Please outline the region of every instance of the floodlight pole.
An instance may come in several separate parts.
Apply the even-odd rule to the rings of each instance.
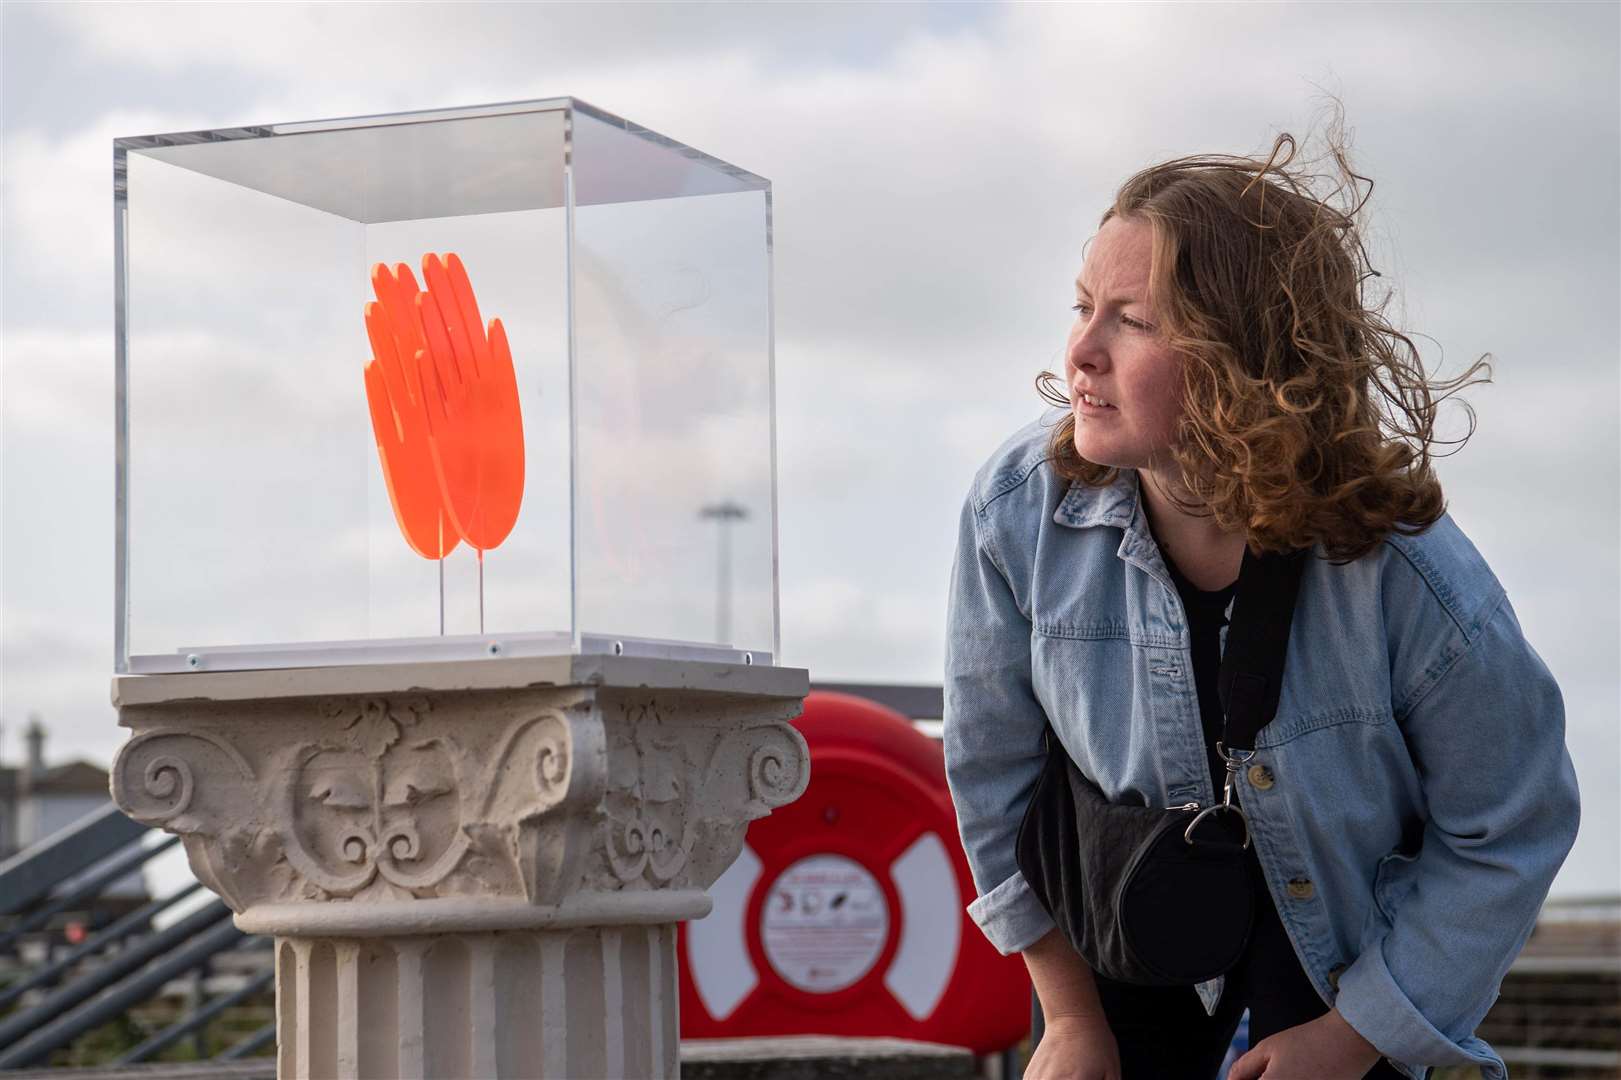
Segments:
[[[723,645],[731,644],[730,616],[731,612],[731,559],[730,524],[747,518],[747,509],[729,499],[700,508],[700,518],[717,520],[719,525],[718,538],[716,642]]]

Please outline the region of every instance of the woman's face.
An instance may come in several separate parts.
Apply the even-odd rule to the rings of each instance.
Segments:
[[[1158,339],[1155,315],[1148,293],[1152,232],[1148,223],[1113,217],[1095,235],[1076,286],[1076,318],[1066,341],[1065,374],[1075,423],[1074,446],[1084,460],[1107,466],[1148,469],[1152,453],[1156,464],[1165,465],[1163,453],[1171,444],[1180,410],[1181,379],[1179,358]],[[1111,404],[1101,410],[1082,403],[1083,389]]]

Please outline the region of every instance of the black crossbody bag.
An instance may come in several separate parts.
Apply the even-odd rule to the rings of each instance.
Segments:
[[[1225,728],[1217,747],[1227,769],[1222,802],[1201,809],[1196,802],[1165,808],[1110,803],[1101,789],[1078,769],[1049,726],[1045,734],[1046,762],[1020,824],[1015,844],[1017,866],[1061,932],[1094,971],[1112,979],[1142,985],[1191,985],[1215,978],[1234,966],[1247,949],[1257,907],[1256,885],[1247,867],[1248,824],[1233,798],[1234,776],[1254,754],[1255,738],[1276,712],[1300,577],[1311,549],[1255,556],[1246,547],[1218,679]]]

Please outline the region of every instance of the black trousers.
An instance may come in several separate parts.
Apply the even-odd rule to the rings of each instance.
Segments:
[[[1251,1046],[1270,1035],[1316,1018],[1329,1011],[1303,970],[1268,893],[1252,849],[1251,862],[1262,900],[1247,953],[1229,973],[1215,1015],[1208,1015],[1193,987],[1161,987],[1130,984],[1095,975],[1102,1006],[1118,1043],[1124,1080],[1214,1080],[1246,1007],[1250,1010],[1249,1042]],[[1364,1075],[1364,1080],[1406,1080],[1405,1076],[1382,1059]]]

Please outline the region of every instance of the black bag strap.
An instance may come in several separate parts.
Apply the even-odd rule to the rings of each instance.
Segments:
[[[1229,750],[1253,750],[1258,733],[1274,718],[1279,701],[1287,648],[1302,573],[1312,549],[1304,548],[1285,553],[1265,553],[1257,557],[1246,545],[1234,605],[1218,676],[1218,693],[1224,714],[1223,747]]]

